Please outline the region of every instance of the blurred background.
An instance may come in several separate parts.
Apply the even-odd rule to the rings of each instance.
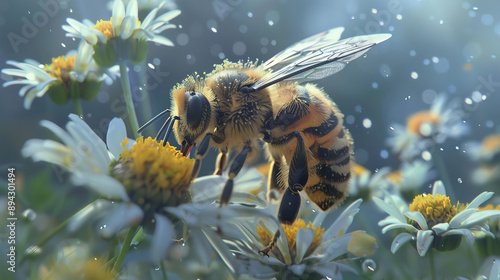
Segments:
[[[481,1],[382,0],[372,1],[340,0],[293,1],[239,0],[183,0],[176,3],[182,14],[171,22],[179,27],[161,33],[175,42],[175,47],[150,46],[147,61],[147,86],[141,85],[136,71],[131,71],[131,82],[140,124],[170,106],[170,89],[189,74],[211,72],[214,65],[226,59],[233,61],[250,59],[264,61],[293,43],[319,32],[340,26],[346,27],[342,38],[371,33],[392,33],[392,38],[370,50],[365,57],[355,60],[339,73],[315,82],[324,89],[345,115],[345,125],[352,133],[355,143],[355,155],[358,162],[373,172],[387,165],[397,170],[400,163],[385,142],[395,124],[405,124],[408,116],[417,111],[429,109],[435,96],[442,93],[459,103],[465,114],[464,120],[471,132],[458,139],[448,139],[440,148],[458,200],[469,201],[480,192],[471,182],[471,172],[477,164],[471,160],[467,150],[468,143],[481,140],[488,135],[500,132],[500,63],[500,2],[495,0]],[[75,210],[91,201],[88,192],[80,188],[67,188],[69,175],[60,168],[22,158],[20,151],[24,143],[31,138],[54,138],[49,131],[39,126],[40,120],[47,119],[63,127],[74,107],[71,102],[62,106],[55,105],[49,98],[36,98],[30,110],[23,109],[23,99],[18,96],[19,86],[1,87],[0,112],[0,161],[2,182],[5,182],[8,167],[16,167],[18,192],[23,195],[24,208],[32,208],[51,215],[67,217],[66,203],[73,203]],[[22,61],[29,58],[44,64],[78,47],[78,42],[64,36],[65,32],[61,28],[68,17],[81,21],[86,18],[94,22],[100,19],[108,20],[112,12],[102,0],[79,1],[75,0],[58,0],[56,12],[48,14],[41,4],[51,1],[6,0],[0,2],[0,68],[11,68],[4,62],[8,60]],[[104,139],[111,118],[127,116],[120,84],[118,80],[110,85],[103,85],[97,98],[91,102],[82,101],[85,121]],[[210,174],[214,169],[215,151],[211,151],[203,163],[201,175]],[[23,34],[25,22],[38,23],[35,33]],[[148,90],[151,107],[144,106],[144,87]],[[482,98],[473,98],[476,91]]]

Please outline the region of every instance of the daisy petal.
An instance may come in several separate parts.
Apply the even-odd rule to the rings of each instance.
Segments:
[[[402,228],[411,231],[417,231],[417,230],[413,225],[405,223],[399,223],[395,224],[392,224],[384,227],[381,232],[384,234],[389,231],[394,229],[398,229]]]
[[[110,121],[106,138],[106,143],[109,150],[113,155],[115,159],[118,159],[123,149],[120,144],[127,136],[126,131],[126,127],[122,119],[118,118],[114,118]]]
[[[476,212],[477,212],[477,209],[465,209],[453,217],[450,222],[450,227],[453,228],[457,228],[461,227],[462,222],[463,222]]]
[[[101,225],[99,227],[103,236],[107,238],[111,237],[119,231],[129,226],[139,224],[143,217],[143,213],[142,209],[138,206],[132,203],[120,203],[114,211],[110,213],[101,221]]]
[[[301,228],[297,231],[296,236],[296,250],[295,263],[301,263],[302,259],[312,242],[314,238],[314,229],[312,228]]]
[[[453,229],[451,230],[446,232],[442,234],[442,236],[453,235],[462,235],[469,246],[471,246],[474,244],[475,238],[474,234],[471,230],[467,229]]]
[[[411,240],[414,239],[414,236],[408,233],[401,233],[395,237],[391,245],[391,251],[394,255],[400,247],[406,243]]]
[[[353,220],[355,215],[359,212],[359,205],[362,203],[363,199],[358,199],[346,208],[343,212],[329,228],[323,234],[324,238],[328,239],[336,237],[346,232],[348,227],[350,226]]]
[[[73,232],[79,229],[90,220],[100,219],[104,217],[108,213],[110,212],[115,205],[110,201],[103,199],[98,199],[82,209],[72,217],[67,226],[67,231]]]
[[[480,211],[473,214],[463,222],[461,226],[464,227],[470,227],[482,222],[483,222],[488,219],[500,217],[500,211],[498,210],[486,210],[484,211]]]
[[[215,234],[212,229],[211,229],[204,225],[203,230],[202,230],[208,240],[212,246],[212,248],[216,251],[227,267],[231,272],[233,274],[237,273],[236,269],[237,265],[235,262],[235,259],[227,245],[227,244],[224,243],[220,237]]]
[[[151,41],[162,45],[169,46],[174,46],[174,43],[169,39],[160,35],[156,35],[153,39],[148,39]]]
[[[395,217],[396,218],[401,222],[406,222],[406,220],[403,214],[394,206],[387,203],[379,198],[375,197],[373,197],[373,200],[377,206],[391,216]]]
[[[416,211],[412,212],[407,212],[406,211],[405,216],[414,221],[418,223],[419,225],[423,230],[427,230],[428,228],[428,226],[425,218],[420,212]]]
[[[129,198],[123,186],[120,182],[106,174],[91,174],[88,173],[84,174],[75,174],[72,178],[73,183],[76,185],[84,185],[89,187],[100,194],[106,197],[116,199],[120,199],[123,201],[129,201]]]
[[[125,40],[129,38],[132,34],[137,24],[137,18],[131,17],[132,16],[128,16],[124,18],[121,24],[120,31],[120,37]],[[133,2],[135,1],[130,1]]]
[[[474,199],[466,208],[466,209],[477,208],[483,203],[492,197],[494,193],[492,192],[483,192]]]
[[[159,263],[165,255],[168,248],[172,242],[173,234],[173,229],[172,224],[169,219],[162,215],[155,213],[155,228],[151,244],[151,251],[150,255],[151,259],[154,263]]]
[[[431,244],[434,239],[433,232],[430,230],[420,230],[417,232],[417,236],[416,245],[418,253],[421,257],[425,256],[426,253],[429,249]]]
[[[439,223],[432,227],[432,230],[438,235],[450,229],[450,224],[446,223]]]
[[[438,194],[445,196],[446,196],[446,193],[444,185],[442,181],[440,180],[439,180],[434,183],[432,191],[432,195],[435,196]]]

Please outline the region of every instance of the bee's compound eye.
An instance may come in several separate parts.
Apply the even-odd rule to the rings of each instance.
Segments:
[[[188,126],[194,129],[198,127],[202,120],[204,115],[208,113],[210,109],[209,103],[205,96],[198,92],[193,91],[189,92],[186,92],[187,114],[187,122]]]

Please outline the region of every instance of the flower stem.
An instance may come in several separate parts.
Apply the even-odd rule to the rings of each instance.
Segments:
[[[168,280],[168,278],[166,269],[165,265],[163,261],[161,261],[160,264],[162,274],[163,280]]]
[[[81,117],[83,116],[83,111],[80,100],[79,98],[73,98],[73,101],[75,109],[75,114],[76,114]]]
[[[130,121],[135,138],[139,138],[140,134],[136,131],[140,128],[139,127],[138,121],[133,102],[132,95],[129,78],[127,70],[126,60],[120,60],[119,65],[121,80],[122,87],[123,89],[126,106]]]
[[[138,226],[132,226],[129,230],[123,244],[112,270],[118,273],[121,266],[124,260],[124,259],[130,248],[131,241],[132,241],[135,235],[138,228]]]
[[[431,277],[432,280],[436,280],[436,274],[434,258],[434,253],[431,248],[428,252],[429,262],[430,267]]]

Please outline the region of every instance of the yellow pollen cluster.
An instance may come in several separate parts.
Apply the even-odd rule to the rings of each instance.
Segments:
[[[402,181],[402,172],[401,170],[397,170],[390,173],[389,173],[384,177],[388,180],[392,182],[397,185],[399,185]]]
[[[190,159],[185,157],[178,151],[167,143],[165,146],[150,137],[144,140],[143,137],[137,139],[136,144],[132,146],[130,150],[124,149],[129,140],[124,140],[121,144],[124,150],[121,154],[121,161],[126,162],[130,162],[130,170],[134,173],[136,180],[141,181],[154,186],[165,189],[183,190],[179,188],[189,186],[194,163],[194,159]]]
[[[440,223],[449,223],[452,218],[456,215],[458,211],[457,206],[452,205],[448,196],[437,194],[434,197],[431,193],[427,195],[420,195],[416,196],[412,202],[409,207],[410,211],[417,211],[421,213],[425,218],[429,227],[433,226]]]
[[[314,236],[313,240],[306,253],[306,255],[311,253],[322,241],[322,235],[326,229],[319,227],[314,227],[310,221],[306,226],[304,219],[298,219],[291,225],[282,224],[287,240],[290,252],[295,252],[296,238],[297,231],[302,228],[313,228],[314,232]],[[274,235],[269,235],[261,225],[256,225],[257,233],[262,240],[262,244],[266,246],[272,241]]]
[[[408,131],[421,135],[420,129],[421,129],[422,124],[426,123],[430,123],[431,124],[436,125],[440,120],[439,116],[435,115],[435,114],[429,111],[422,111],[414,114],[410,116],[407,122],[407,127]]]
[[[73,57],[69,56],[61,56],[54,58],[52,58],[52,63],[49,65],[45,65],[44,69],[48,74],[54,78],[58,79],[63,82],[65,82],[69,81],[69,73],[74,70],[74,68],[76,57],[76,53]]]
[[[493,152],[500,149],[500,135],[490,135],[484,139],[481,145],[482,149],[486,152]]]
[[[100,20],[96,22],[96,24],[94,27],[94,29],[101,31],[105,36],[108,39],[114,36],[112,22],[112,16],[109,21]]]
[[[360,165],[356,164],[354,164],[352,168],[352,172],[353,171],[355,175],[359,177],[360,176],[364,173],[368,171],[366,168]]]

